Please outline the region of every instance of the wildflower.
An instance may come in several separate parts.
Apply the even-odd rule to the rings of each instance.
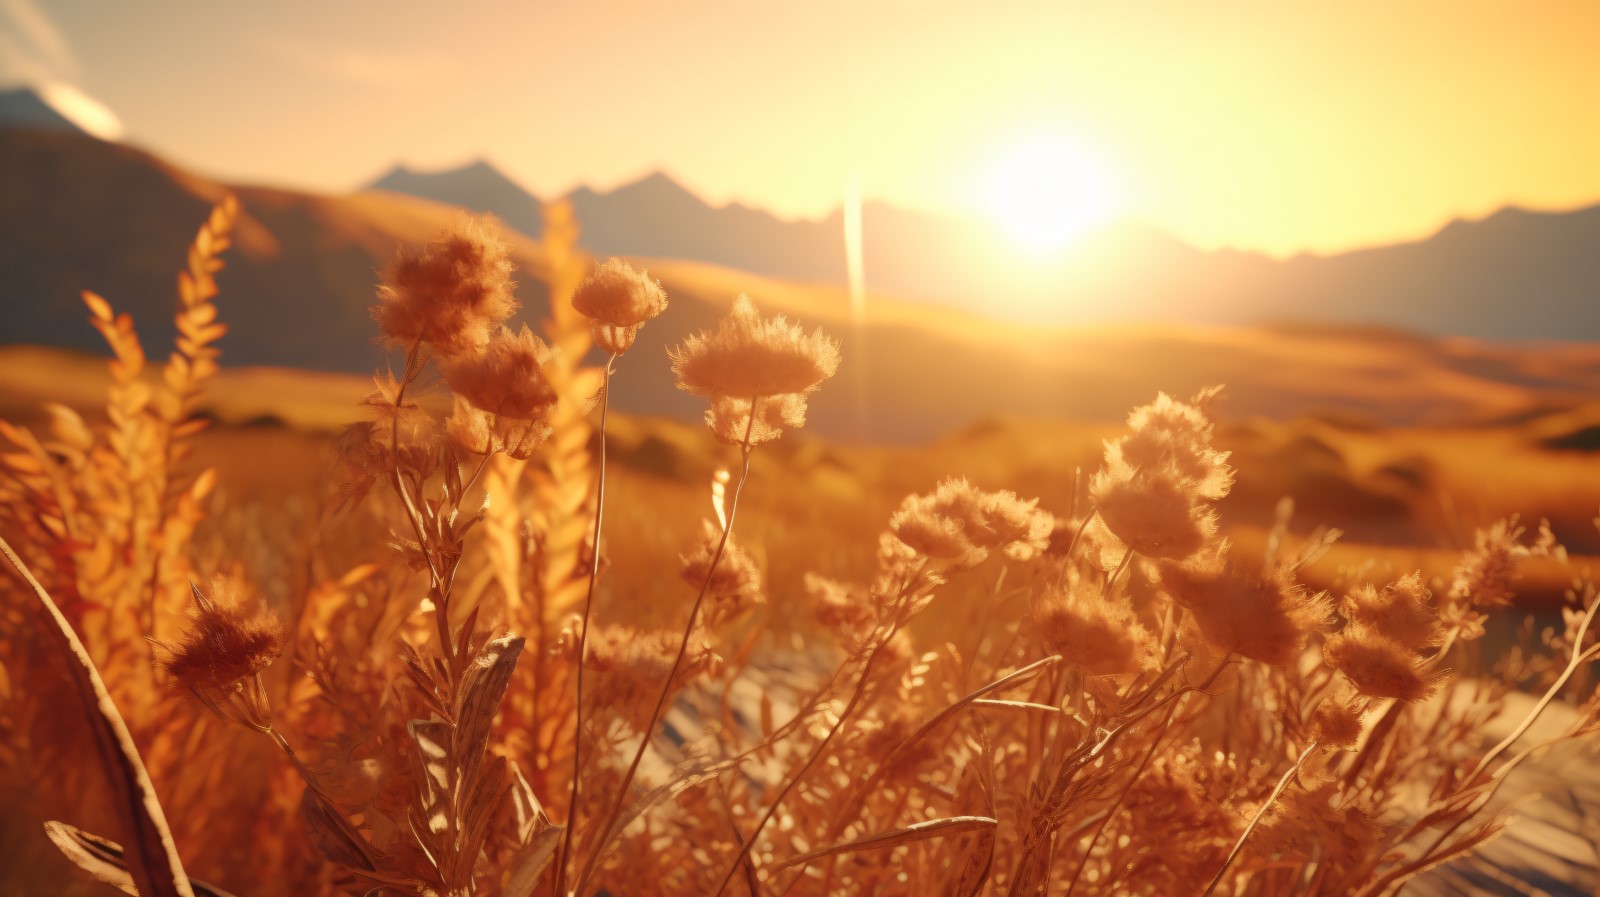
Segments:
[[[765,432],[781,425],[793,427],[803,423],[807,395],[836,373],[840,358],[838,343],[818,330],[808,337],[800,327],[789,323],[781,316],[763,320],[749,299],[741,294],[715,330],[691,336],[670,353],[679,389],[710,398],[714,406],[707,422],[723,441],[745,443],[747,432],[753,439],[756,425],[762,423]],[[725,401],[731,397],[750,402],[748,408]],[[776,413],[763,406],[771,402],[778,402]]]
[[[1371,697],[1389,698],[1410,702],[1422,701],[1436,690],[1442,675],[1428,671],[1429,662],[1412,648],[1385,633],[1358,622],[1346,626],[1344,630],[1327,638],[1322,649],[1325,661],[1345,675],[1361,694]]]
[[[524,420],[540,419],[546,416],[557,400],[557,394],[543,370],[554,360],[555,352],[524,324],[517,334],[502,325],[481,350],[449,360],[443,367],[445,379],[454,391],[480,409],[495,416]]]
[[[1073,596],[1054,589],[1043,595],[1034,609],[1032,620],[1038,634],[1050,651],[1061,656],[1065,663],[1091,676],[1111,676],[1138,672],[1146,668],[1151,660],[1153,643],[1150,633],[1135,617],[1132,608],[1125,603],[1112,600],[1095,588],[1086,588]]]
[[[1331,748],[1342,748],[1355,746],[1363,731],[1362,717],[1365,711],[1365,702],[1355,695],[1344,695],[1324,700],[1315,710],[1310,721],[1312,735],[1321,746]]]
[[[1162,585],[1190,614],[1206,639],[1225,650],[1272,665],[1285,665],[1300,656],[1310,631],[1325,629],[1330,611],[1325,595],[1308,596],[1305,588],[1294,582],[1288,566],[1256,571],[1239,567],[1227,557],[1228,543],[1223,541],[1215,553],[1209,553],[1181,562],[1166,560],[1157,565]]]
[[[1443,633],[1437,614],[1428,604],[1429,592],[1422,584],[1420,572],[1415,572],[1379,590],[1368,583],[1348,593],[1343,610],[1348,618],[1375,631],[1384,633],[1414,650],[1436,646],[1442,641]]]
[[[1137,833],[1141,842],[1161,846],[1158,861],[1136,865],[1118,883],[1130,893],[1176,894],[1198,893],[1222,861],[1241,827],[1236,815],[1229,812],[1212,792],[1205,764],[1195,755],[1202,749],[1197,741],[1181,748],[1180,752],[1156,757],[1144,774],[1133,779],[1123,803],[1130,817],[1129,830]]]
[[[1336,778],[1301,775],[1285,789],[1269,812],[1260,834],[1262,847],[1273,854],[1301,858],[1316,858],[1327,882],[1334,887],[1327,893],[1352,893],[1361,873],[1384,847],[1387,830],[1375,816],[1361,807],[1357,796],[1347,792]]]
[[[720,560],[713,571],[711,565],[718,544],[722,539],[723,531],[711,521],[705,519],[701,536],[690,553],[680,556],[682,577],[693,587],[706,589],[709,596],[718,601],[731,602],[759,597],[760,592],[760,572],[755,563],[730,535],[724,547]]]
[[[1233,482],[1233,471],[1226,463],[1229,453],[1216,451],[1211,444],[1214,427],[1206,412],[1209,402],[1220,392],[1221,386],[1201,391],[1190,403],[1177,402],[1165,393],[1159,393],[1155,402],[1136,409],[1129,415],[1129,435],[1107,445],[1107,466],[1112,469],[1143,470],[1170,467],[1182,478],[1192,483],[1197,495],[1205,499],[1219,500],[1227,495]]]
[[[804,578],[805,590],[815,603],[815,613],[819,622],[844,638],[853,641],[860,638],[875,619],[872,602],[862,591],[840,582],[808,572]]]
[[[965,478],[942,481],[932,494],[908,496],[890,520],[890,530],[900,541],[921,555],[935,560],[948,561],[958,568],[974,566],[995,550],[1005,549],[1014,558],[1027,559],[1045,550],[1056,522],[1053,516],[1037,509],[1037,500],[1024,501],[1011,491],[986,492],[976,489]]]
[[[611,259],[600,266],[579,285],[572,298],[572,305],[579,313],[594,321],[593,330],[596,341],[602,349],[612,354],[621,354],[632,346],[640,325],[664,312],[667,305],[667,297],[659,282],[651,280],[644,271],[635,272],[626,262],[619,259]]]
[[[444,433],[464,451],[471,454],[486,455],[501,452],[515,459],[527,460],[548,437],[552,431],[550,424],[543,420],[524,420],[491,414],[476,407],[459,394],[453,397],[452,412],[444,423]]]
[[[594,706],[619,707],[636,733],[648,724],[652,701],[671,672],[679,646],[679,634],[665,630],[643,630],[619,624],[597,628],[588,641],[585,662],[588,668],[604,674],[593,693]],[[672,683],[672,688],[677,689],[720,668],[721,659],[703,638],[697,635],[691,639],[683,661]]]
[[[263,609],[247,616],[241,607],[239,583],[220,575],[213,582],[210,598],[196,586],[192,586],[196,606],[190,611],[191,625],[176,644],[158,643],[167,655],[158,661],[179,687],[188,690],[210,710],[225,719],[265,733],[272,728],[270,709],[259,673],[281,654],[282,627],[271,613]]]
[[[1124,476],[1114,476],[1105,471],[1096,474],[1090,485],[1090,493],[1105,527],[1132,550],[1146,557],[1182,560],[1200,551],[1217,532],[1216,517],[1200,502],[1196,485],[1178,476],[1171,468],[1158,468],[1147,471],[1143,470]]]
[[[373,315],[386,342],[408,348],[425,341],[445,357],[483,346],[488,339],[492,328],[518,310],[510,275],[513,268],[505,247],[492,233],[492,219],[466,219],[418,250],[403,249],[383,277]]]
[[[705,415],[707,425],[722,443],[733,445],[743,444],[760,445],[774,440],[781,436],[785,428],[798,429],[805,424],[807,408],[805,394],[789,393],[757,399],[728,395],[714,396]],[[751,415],[752,407],[756,411],[753,421]]]
[[[1155,402],[1135,410],[1129,417],[1130,434],[1106,444],[1104,467],[1091,479],[1090,494],[1105,528],[1136,552],[1147,557],[1181,560],[1201,550],[1216,533],[1215,516],[1207,503],[1224,497],[1232,486],[1233,473],[1226,463],[1227,453],[1215,451],[1210,444],[1213,427],[1204,409],[1221,388],[1202,391],[1191,403],[1180,403],[1161,393]]]

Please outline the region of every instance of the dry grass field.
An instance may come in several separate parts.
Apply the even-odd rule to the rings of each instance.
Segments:
[[[1508,346],[1305,327],[1027,330],[881,300],[853,319],[843,292],[781,284],[687,263],[597,266],[574,251],[570,221],[554,206],[544,242],[504,245],[478,223],[418,231],[384,274],[374,315],[394,364],[376,378],[216,365],[230,311],[214,280],[239,215],[230,200],[199,231],[181,283],[176,349],[140,344],[110,297],[86,303],[115,360],[29,347],[0,348],[0,534],[16,551],[0,589],[7,636],[0,644],[0,892],[150,894],[648,895],[652,894],[1385,895],[1484,848],[1508,823],[1501,786],[1556,743],[1586,744],[1596,727],[1596,589],[1600,352],[1580,345]],[[512,330],[511,265],[536,270],[550,301],[537,329]]]

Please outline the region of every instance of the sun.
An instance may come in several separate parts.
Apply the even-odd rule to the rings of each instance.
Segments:
[[[1080,236],[1111,218],[1119,210],[1119,195],[1110,169],[1084,147],[1059,137],[1037,137],[1017,143],[995,159],[983,186],[983,202],[989,214],[1022,246],[1040,253],[1063,249]]]

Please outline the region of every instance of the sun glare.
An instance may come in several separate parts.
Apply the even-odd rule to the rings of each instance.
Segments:
[[[1105,164],[1082,147],[1060,138],[1039,138],[1016,144],[994,161],[984,186],[984,203],[990,215],[1022,246],[1041,252],[1060,250],[1094,227],[1107,221],[1117,210],[1118,198],[1113,177]]]

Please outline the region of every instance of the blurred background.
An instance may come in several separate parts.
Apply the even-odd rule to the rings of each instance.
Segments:
[[[383,363],[368,314],[376,274],[400,245],[427,240],[463,209],[498,215],[519,265],[524,320],[537,324],[549,306],[541,271],[542,203],[568,200],[588,253],[632,257],[666,285],[673,308],[644,330],[615,385],[616,453],[630,475],[681,484],[688,502],[726,458],[698,426],[701,403],[673,390],[663,349],[716,318],[737,293],[843,338],[842,372],[812,403],[809,428],[769,454],[812,487],[805,507],[754,509],[775,540],[841,518],[871,532],[903,494],[955,473],[1045,499],[1063,513],[1129,409],[1164,390],[1179,396],[1225,382],[1220,438],[1242,472],[1223,514],[1238,541],[1261,540],[1287,497],[1297,530],[1333,525],[1347,534],[1324,575],[1357,557],[1440,576],[1476,526],[1512,512],[1546,519],[1576,554],[1600,553],[1600,164],[1600,6],[1590,3],[1352,2],[1317,8],[1271,3],[685,2],[479,3],[466,10],[425,2],[224,4],[0,1],[0,418],[28,424],[53,400],[91,413],[104,405],[106,351],[78,295],[89,288],[132,316],[153,358],[170,343],[175,269],[209,205],[231,191],[244,210],[220,285],[224,372],[203,403],[218,425],[202,437],[200,462],[218,465],[227,495],[268,504],[316,492],[323,451]],[[1525,587],[1530,608],[1550,608],[1567,585],[1554,573]]]

